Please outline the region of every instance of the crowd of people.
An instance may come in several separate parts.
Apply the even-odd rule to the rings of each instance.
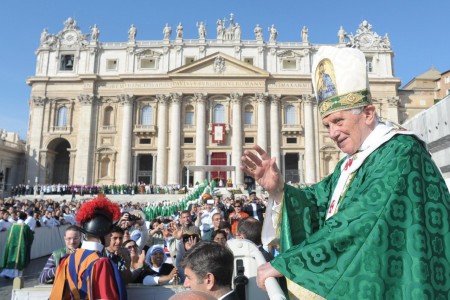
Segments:
[[[187,192],[187,187],[179,184],[173,185],[156,185],[143,183],[134,184],[136,183],[117,185],[119,184],[107,185],[71,185],[58,183],[50,184],[21,184],[11,187],[10,196],[13,197],[17,197],[31,195],[62,195],[60,196],[68,195],[72,195],[75,199],[74,195],[89,196],[95,196],[100,192],[104,194],[121,195],[148,194],[183,194]]]
[[[121,213],[120,218],[104,238],[104,247],[102,254],[113,262],[124,283],[139,283],[146,285],[183,284],[186,277],[182,260],[192,247],[202,241],[212,241],[225,247],[227,240],[238,238],[247,238],[257,244],[265,258],[274,258],[272,254],[262,247],[261,236],[263,217],[267,199],[257,197],[255,192],[251,192],[249,196],[243,195],[237,199],[204,193],[199,201],[192,203],[184,210],[180,207],[174,212],[149,219],[146,210],[150,207],[149,203],[129,202],[118,204]],[[39,282],[43,284],[53,284],[57,267],[63,258],[79,249],[83,243],[81,224],[76,221],[78,213],[85,203],[93,200],[64,200],[60,202],[49,199],[37,199],[31,200],[10,198],[0,200],[0,230],[6,230],[19,221],[18,214],[26,214],[23,223],[33,231],[38,227],[52,227],[68,224],[64,236],[65,247],[55,250],[48,259],[39,277]],[[248,219],[254,220],[260,226],[255,226]],[[6,273],[5,277],[16,277],[11,273]],[[162,202],[152,207],[165,206]],[[19,271],[23,270],[25,263]]]

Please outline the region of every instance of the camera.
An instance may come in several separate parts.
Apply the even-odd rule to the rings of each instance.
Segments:
[[[131,214],[129,214],[129,216],[128,220],[131,221],[137,221],[141,219],[141,218],[135,215]]]

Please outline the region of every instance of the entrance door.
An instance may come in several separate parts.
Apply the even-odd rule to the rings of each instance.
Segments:
[[[48,179],[50,180],[49,183],[54,183],[69,184],[69,173],[70,157],[69,153],[67,149],[71,147],[68,141],[64,139],[60,138],[53,141],[49,144],[48,149],[55,152],[53,164],[53,170]]]
[[[217,152],[211,154],[211,165],[214,166],[226,166],[227,164],[227,156],[225,152]],[[218,185],[220,181],[221,179],[224,185],[225,185],[227,180],[227,172],[225,171],[214,171],[212,172],[211,173],[211,180],[216,180]]]
[[[138,183],[142,182],[146,184],[151,184],[153,176],[152,172],[153,166],[153,156],[149,154],[138,155],[138,160],[139,160],[138,164],[138,168],[137,177]]]
[[[290,182],[297,183],[300,181],[299,174],[298,161],[299,163],[299,154],[297,153],[286,153],[285,158],[285,178],[286,182]]]

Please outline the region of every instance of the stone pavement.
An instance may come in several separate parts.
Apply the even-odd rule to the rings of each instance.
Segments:
[[[23,274],[24,282],[24,287],[31,287],[35,286],[39,284],[38,278],[48,258],[49,257],[41,257],[43,258],[34,259],[31,261],[29,266],[25,269]],[[0,300],[7,300],[11,299],[11,295],[13,283],[13,279],[7,279],[0,277]]]

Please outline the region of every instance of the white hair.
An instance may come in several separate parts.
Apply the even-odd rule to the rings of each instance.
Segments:
[[[360,107],[353,108],[351,109],[352,113],[352,114],[357,115],[361,114],[364,109],[367,106],[362,106]],[[375,124],[377,124],[381,122],[380,118],[376,112],[375,113]]]
[[[352,108],[351,110],[354,115],[358,115],[364,110],[364,106],[360,107]]]

